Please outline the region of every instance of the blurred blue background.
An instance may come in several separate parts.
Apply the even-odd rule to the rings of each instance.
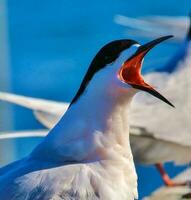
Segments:
[[[129,38],[137,40],[141,43],[148,41],[142,38],[135,37],[130,34],[128,36],[124,34],[124,27],[115,24],[113,19],[116,14],[122,14],[131,17],[154,15],[187,16],[190,11],[190,0],[175,1],[171,0],[160,1],[142,0],[137,1],[129,0],[107,0],[103,1],[99,0],[95,1],[81,0],[77,1],[55,0],[54,1],[46,0],[36,1],[38,0],[22,0],[18,1],[14,0],[0,0],[0,13],[1,17],[0,26],[0,41],[1,45],[0,50],[1,53],[0,58],[0,88],[1,90],[29,96],[61,101],[70,101],[74,95],[92,58],[102,45],[111,40],[123,38]],[[9,130],[18,130],[43,128],[34,118],[31,111],[18,107],[9,105],[5,103],[1,103],[0,108],[0,131]],[[0,146],[5,146],[7,151],[1,153],[0,163],[3,163],[20,158],[28,153],[41,139],[19,139],[12,141],[1,141]],[[140,200],[143,196],[147,195],[162,183],[158,173],[153,166],[144,167],[142,166],[137,166],[137,170],[139,177],[139,184]],[[152,60],[162,57],[170,58],[177,50],[178,45],[173,43],[164,43],[152,51],[146,59],[143,68],[144,73],[154,70],[164,70],[163,65],[168,59],[164,59],[159,63],[152,66]],[[167,164],[166,167],[172,177],[184,167],[172,167],[171,164]]]

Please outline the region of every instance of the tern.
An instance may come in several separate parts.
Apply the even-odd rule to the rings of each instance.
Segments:
[[[140,101],[135,101],[135,102],[131,109],[132,116],[132,120],[130,132],[130,140],[135,161],[141,164],[155,164],[161,175],[166,186],[174,186],[188,184],[186,183],[174,183],[165,171],[161,163],[173,161],[177,164],[185,164],[191,162],[190,153],[191,149],[190,136],[189,132],[190,132],[189,120],[186,120],[185,115],[188,115],[189,110],[187,109],[188,105],[186,104],[178,109],[176,109],[177,117],[172,111],[170,119],[173,121],[167,125],[168,131],[165,131],[166,127],[165,125],[163,129],[156,130],[151,127],[159,127],[155,124],[151,124],[146,120],[142,120],[142,114],[145,115],[145,105],[147,108],[147,102],[145,104],[143,99],[140,106]],[[155,80],[152,85],[157,85],[161,82],[166,82],[165,89],[179,106],[180,103],[180,94],[185,93],[183,94],[189,93],[190,78],[187,74],[187,70],[189,70],[191,61],[190,59],[191,51],[190,41],[191,39],[191,24],[186,38],[182,43],[178,51],[168,63],[163,68],[169,73],[152,73],[146,76],[150,81]],[[52,128],[60,119],[63,113],[65,113],[69,105],[68,103],[58,102],[40,99],[31,98],[22,96],[0,92],[0,99],[26,107],[33,110],[36,117],[45,127]],[[39,137],[39,130],[35,132],[30,132],[25,134],[21,133],[7,135],[3,134],[0,139],[20,137],[31,137]],[[148,109],[147,116],[153,119],[154,111],[158,108],[156,112],[160,112],[161,107],[154,104],[151,104]],[[165,108],[160,114],[164,117],[156,119],[155,123],[159,122],[165,124],[166,124],[168,120],[164,121],[169,114],[169,110]],[[184,75],[184,81],[181,81],[184,84],[179,84],[179,92],[174,93],[174,86],[170,81],[178,82]],[[177,136],[178,132],[182,132],[182,126],[185,129],[183,133]],[[46,135],[48,131],[44,131],[40,136]],[[180,123],[176,123],[178,115]],[[167,132],[173,133],[171,137]],[[185,89],[184,85],[188,85],[188,88]],[[166,81],[160,81],[164,79]],[[140,119],[140,125],[138,119]]]
[[[190,105],[185,104],[180,106],[180,108],[176,109],[176,114],[165,108],[161,111],[161,106],[156,102],[154,105],[152,102],[147,110],[147,102],[145,98],[141,101],[135,101],[131,107],[132,119],[130,130],[130,140],[134,159],[137,163],[144,164],[155,164],[161,175],[165,185],[169,186],[186,185],[187,183],[174,183],[165,171],[161,163],[173,161],[177,164],[185,164],[191,162],[190,151],[191,153],[191,142],[189,119],[185,118],[189,113],[189,110],[186,108]],[[185,94],[189,93],[190,83],[190,79],[187,72],[190,68],[191,46],[190,47],[191,31],[191,26],[189,27],[185,41],[182,42],[178,51],[168,63],[163,67],[166,71],[166,73],[151,73],[145,77],[151,81],[154,80],[153,85],[158,85],[160,82],[165,83],[165,90],[178,105],[181,104],[180,99],[181,98],[180,94]],[[51,128],[58,122],[62,115],[67,109],[69,105],[68,103],[58,102],[32,98],[0,92],[0,99],[26,107],[33,110],[36,117],[46,128]],[[12,135],[2,135],[2,139],[8,138],[22,137],[23,132]],[[180,92],[174,92],[174,86],[171,82],[181,82],[178,88]],[[38,130],[32,134],[26,133],[23,137],[39,136]],[[156,131],[158,123],[166,125]],[[155,112],[159,112],[160,114],[158,118],[153,118]],[[167,115],[173,122],[167,124]],[[146,119],[148,118],[155,120],[152,124]],[[185,77],[183,81],[180,81],[181,77]],[[44,131],[43,135],[47,135],[47,131]],[[145,113],[145,109],[146,111],[147,118],[144,117]],[[189,86],[185,89],[185,85]],[[165,130],[167,126],[169,130]],[[178,133],[182,131],[182,135]],[[143,117],[146,120],[142,120]],[[182,126],[185,130],[183,131]],[[178,115],[179,121],[177,118]]]
[[[161,107],[154,104],[149,105],[149,109],[144,107],[148,105],[143,100],[139,106],[140,101],[135,101],[134,105],[131,106],[132,119],[130,133],[130,140],[135,162],[143,164],[156,164],[156,166],[162,176],[164,183],[168,186],[174,186],[188,184],[186,183],[174,183],[165,171],[161,163],[169,161],[173,161],[177,164],[191,163],[190,153],[191,149],[190,127],[189,122],[189,117],[185,118],[189,113],[188,104],[182,104],[180,108],[176,109],[176,114],[172,113],[169,113],[169,110],[165,108],[161,111]],[[186,39],[181,45],[177,53],[164,68],[168,73],[155,73],[145,76],[149,79],[155,80],[153,85],[157,85],[162,82],[166,83],[165,88],[167,92],[171,97],[177,105],[181,104],[180,100],[181,96],[178,94],[185,94],[189,93],[190,83],[189,73],[191,60],[190,61],[191,49],[190,43],[191,33],[191,26],[190,26]],[[22,106],[32,109],[37,119],[48,128],[52,128],[59,120],[64,112],[65,113],[69,105],[68,103],[63,103],[20,96],[1,92],[0,95],[0,99],[21,105]],[[42,132],[37,130],[32,132],[31,131],[23,133],[23,132],[7,134],[2,134],[0,139],[27,137],[42,137],[46,135],[47,131]],[[145,18],[156,24],[157,21],[165,25],[167,24],[174,25],[176,19],[170,18],[164,21],[164,17],[153,17],[151,18]],[[153,112],[160,113],[160,116],[154,121],[153,125],[146,120],[142,120],[145,116],[145,109],[148,109],[147,116],[153,119]],[[157,124],[167,124],[165,120],[168,116],[172,122],[168,124],[168,128],[166,131],[166,126],[157,130]],[[174,86],[171,82],[179,83],[183,76],[184,78],[178,88],[180,92],[174,92]],[[123,19],[120,15],[118,19]],[[182,21],[183,17],[178,20]],[[178,25],[179,30],[182,30]],[[189,102],[189,96],[187,96]]]
[[[156,45],[173,36],[166,36],[154,40],[146,44],[142,45],[135,41],[126,39],[114,41],[104,46],[96,55],[91,63],[85,76],[80,86],[69,107],[58,123],[53,127],[41,143],[26,157],[20,160],[10,164],[0,169],[0,196],[2,200],[20,200],[24,199],[43,200],[52,199],[56,200],[67,199],[89,199],[114,200],[118,199],[123,200],[131,200],[138,198],[137,185],[137,177],[135,169],[129,141],[129,107],[133,97],[138,91],[144,91],[158,98],[174,108],[171,103],[151,86],[144,81],[140,71],[144,56]]]

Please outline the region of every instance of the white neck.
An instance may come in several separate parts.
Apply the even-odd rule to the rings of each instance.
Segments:
[[[108,155],[107,149],[114,149],[119,146],[128,152],[130,152],[129,141],[129,130],[128,113],[129,105],[133,96],[137,92],[129,85],[120,81],[118,75],[120,68],[128,57],[135,53],[139,45],[133,45],[131,49],[124,50],[116,61],[109,64],[95,73],[85,90],[77,100],[68,110],[54,128],[50,132],[48,136],[44,140],[34,151],[31,155],[50,160],[54,159],[56,162],[60,160],[63,161],[81,161],[79,162],[90,160],[109,159],[111,155]],[[107,153],[107,158],[105,157]]]
[[[119,158],[119,151],[124,153],[131,154],[129,143],[129,126],[128,115],[129,105],[133,96],[137,91],[131,88],[123,90],[120,98],[118,94],[114,95],[110,95],[102,93],[96,93],[96,95],[92,95],[92,92],[87,92],[75,103],[68,110],[60,121],[50,132],[43,142],[37,147],[33,153],[44,158],[48,157],[49,160],[54,159],[54,160],[83,161],[106,159],[112,159]]]
[[[108,199],[132,199],[137,198],[137,178],[129,141],[129,130],[128,111],[131,100],[136,91],[133,89],[128,89],[125,95],[118,97],[103,95],[90,96],[88,93],[78,100],[76,104],[72,105],[60,121],[44,141],[33,153],[32,156],[37,156],[41,159],[45,159],[49,161],[73,161],[87,164],[91,168],[93,172],[99,174],[98,177],[102,177],[97,186],[98,188],[103,180],[107,186],[114,188],[110,191],[118,190],[118,193],[108,193],[109,197]],[[113,181],[114,175],[115,177],[115,181]]]
[[[130,146],[129,137],[129,125],[128,114],[130,103],[136,91],[136,90],[127,85],[123,85],[114,75],[116,72],[116,67],[121,65],[118,64],[108,67],[94,76],[94,79],[89,84],[87,88],[81,96],[69,109],[40,145],[32,152],[31,156],[47,162],[63,163],[68,162],[83,163],[92,169],[92,172],[99,173],[98,177],[103,177],[103,180],[107,180],[108,186],[121,191],[116,194],[121,195],[118,199],[134,199],[137,195],[137,178]],[[113,181],[113,177],[115,174],[115,184]],[[113,198],[107,198],[110,199],[116,199],[119,197]]]

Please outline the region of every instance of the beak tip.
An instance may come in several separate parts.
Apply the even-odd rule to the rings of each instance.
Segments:
[[[170,104],[171,107],[176,108],[173,104]]]
[[[165,37],[171,38],[175,36],[173,35],[169,35]]]
[[[174,108],[177,108],[172,104],[170,105]]]
[[[169,39],[175,36],[171,35],[166,35],[168,36],[163,36],[159,38],[159,43]]]
[[[174,108],[176,108],[172,103],[165,98],[162,100],[170,106]]]
[[[171,102],[166,99],[164,102],[165,102],[170,106],[174,108],[176,108]]]
[[[174,35],[167,35],[165,38],[165,40],[169,39],[174,37]]]

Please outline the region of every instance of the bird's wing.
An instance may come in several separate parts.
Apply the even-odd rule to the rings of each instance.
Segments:
[[[66,103],[61,103],[54,101],[47,100],[35,98],[22,96],[20,95],[12,94],[4,92],[0,92],[0,100],[6,101],[12,103],[28,108],[35,111],[36,110],[43,111],[49,113],[61,113],[61,114],[68,108],[68,104]]]
[[[55,124],[59,121],[62,116],[62,114],[58,113],[50,113],[42,111],[34,111],[34,114],[37,120],[41,123],[46,127],[51,129],[52,128],[53,128]],[[63,115],[64,113],[67,110],[63,110]]]
[[[128,34],[133,33],[131,34],[135,34],[139,36],[150,37],[158,37],[165,34],[172,34],[176,37],[171,41],[182,41],[185,37],[187,30],[189,26],[189,17],[180,17],[160,16],[150,16],[142,18],[132,18],[122,15],[116,15],[114,18],[114,22],[121,25],[131,29],[133,30],[128,30]]]
[[[54,101],[47,100],[35,98],[27,97],[19,95],[12,94],[3,92],[0,92],[0,100],[5,101],[19,105],[32,110],[33,111],[36,118],[44,125],[48,128],[52,128],[60,118],[66,111],[69,105],[68,103],[62,103]]]
[[[188,16],[160,16],[154,15],[156,16],[145,16],[140,19],[142,19],[152,23],[158,24],[164,27],[169,27],[169,26],[173,28],[177,28],[187,30],[187,28],[189,25],[190,20]]]
[[[0,195],[1,199],[6,200],[23,200],[27,199],[34,200],[45,200],[49,199],[60,200],[86,199],[93,199],[97,200],[99,199],[96,193],[98,187],[96,188],[97,184],[95,181],[93,184],[94,179],[93,172],[89,166],[85,164],[74,164],[60,165],[53,163],[48,163],[33,159],[28,157],[10,164],[0,169]],[[102,179],[102,183],[104,182]]]
[[[184,61],[180,62],[178,68],[172,74],[162,73],[157,73],[149,74],[145,77],[148,81],[162,90],[164,95],[168,97],[172,103],[176,106],[176,109],[169,107],[156,99],[149,97],[148,99],[146,94],[138,94],[135,99],[132,103],[131,110],[131,125],[138,127],[142,127],[144,131],[148,133],[152,133],[156,138],[160,138],[166,141],[170,141],[181,144],[187,146],[191,146],[191,124],[190,126],[191,117],[190,113],[191,107],[191,80],[190,76],[191,60],[191,53],[189,48],[188,55]],[[190,153],[186,157],[182,157],[182,163],[189,158],[191,160]],[[160,160],[160,150],[153,155]],[[142,156],[147,156],[145,152]],[[172,151],[172,156],[174,153]],[[168,158],[171,160],[171,157]]]
[[[143,128],[137,127],[131,128],[130,141],[133,155],[135,162],[142,164],[151,164],[158,163],[159,161],[163,163],[166,162],[171,161],[175,161],[176,164],[183,164],[190,163],[191,159],[188,155],[190,155],[191,149],[191,145],[187,145],[183,144],[180,142],[176,142],[172,140],[168,139],[164,137],[160,137],[154,134],[150,133],[149,133]]]

